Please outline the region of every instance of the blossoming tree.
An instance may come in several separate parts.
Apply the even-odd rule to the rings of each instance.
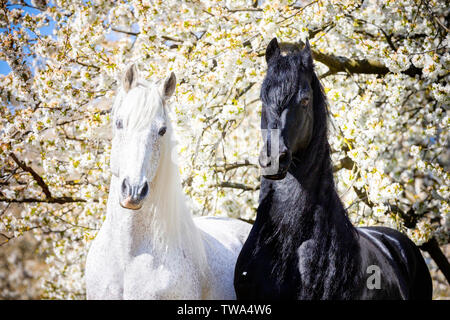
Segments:
[[[109,128],[110,112],[119,76],[126,65],[134,61],[146,79],[157,81],[173,71],[179,79],[175,95],[171,102],[171,117],[176,129],[183,186],[195,214],[224,215],[249,220],[254,219],[258,199],[259,171],[256,159],[261,146],[259,124],[260,111],[259,90],[266,68],[264,54],[267,43],[274,37],[286,42],[310,41],[316,66],[329,100],[330,120],[330,139],[337,187],[355,225],[383,224],[403,231],[431,255],[448,279],[450,266],[438,246],[449,243],[449,117],[447,113],[449,100],[449,10],[444,1],[325,0],[321,1],[212,1],[136,0],[104,1],[98,0],[8,1],[0,0],[0,59],[8,63],[12,71],[0,79],[0,246],[5,247],[26,233],[37,241],[39,253],[46,255],[47,268],[42,276],[43,298],[84,298],[84,256],[104,218],[109,181]],[[40,31],[51,23],[54,33],[45,35]]]

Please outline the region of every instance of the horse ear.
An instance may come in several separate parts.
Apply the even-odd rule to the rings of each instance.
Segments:
[[[122,86],[126,93],[127,92],[136,86],[138,79],[138,72],[137,68],[135,64],[131,64],[126,70],[122,80]]]
[[[165,100],[169,98],[173,93],[175,91],[176,83],[176,77],[174,73],[172,71],[171,74],[166,78],[162,87],[162,95]]]
[[[280,55],[280,50],[278,42],[276,38],[273,38],[269,43],[267,47],[265,56],[267,64],[268,63],[271,59]]]
[[[313,63],[312,54],[309,41],[310,40],[306,39],[305,45],[301,52],[303,64],[306,69],[311,70],[313,69]]]

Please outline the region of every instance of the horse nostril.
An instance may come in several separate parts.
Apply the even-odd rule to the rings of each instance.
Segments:
[[[143,198],[147,195],[149,190],[147,181],[145,181],[143,185],[140,189],[139,193],[139,197],[142,199]]]
[[[129,193],[128,191],[130,190],[130,186],[127,178],[125,178],[122,183],[121,186],[121,191],[123,195],[127,195]]]

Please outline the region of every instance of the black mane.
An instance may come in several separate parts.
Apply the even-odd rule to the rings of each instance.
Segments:
[[[313,69],[308,67],[309,62],[295,57],[302,54],[297,46],[290,46],[286,55],[281,55],[271,62],[267,75],[262,86],[261,100],[285,99],[293,96],[297,89],[299,72],[310,72],[312,79],[311,84],[313,91],[314,125],[312,139],[306,151],[299,154],[293,154],[293,161],[288,175],[282,182],[262,179],[260,202],[257,215],[262,217],[269,212],[270,216],[262,230],[267,236],[265,245],[271,243],[282,257],[273,263],[273,273],[279,282],[288,281],[287,277],[299,277],[301,285],[299,289],[301,299],[316,299],[351,298],[348,288],[354,288],[357,276],[358,255],[357,232],[351,223],[335,189],[329,145],[327,138],[327,123],[328,115],[326,98],[319,80]],[[299,261],[296,253],[304,242],[304,258]],[[296,270],[290,270],[294,266],[298,268],[300,264],[300,274],[294,275]]]

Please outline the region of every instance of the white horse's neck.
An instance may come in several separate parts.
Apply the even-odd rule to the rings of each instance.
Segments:
[[[168,124],[167,132],[163,139],[161,147],[161,157],[156,175],[151,184],[150,192],[141,209],[134,211],[122,208],[119,204],[118,198],[120,186],[119,178],[112,176],[107,211],[107,220],[112,228],[111,233],[117,235],[117,241],[123,261],[129,261],[138,255],[146,253],[152,255],[156,263],[165,263],[164,258],[172,254],[181,254],[192,259],[200,267],[206,265],[206,258],[203,243],[200,232],[195,225],[186,204],[181,185],[179,170],[177,166],[171,159],[171,151],[174,147],[174,143],[171,138],[172,130]]]

